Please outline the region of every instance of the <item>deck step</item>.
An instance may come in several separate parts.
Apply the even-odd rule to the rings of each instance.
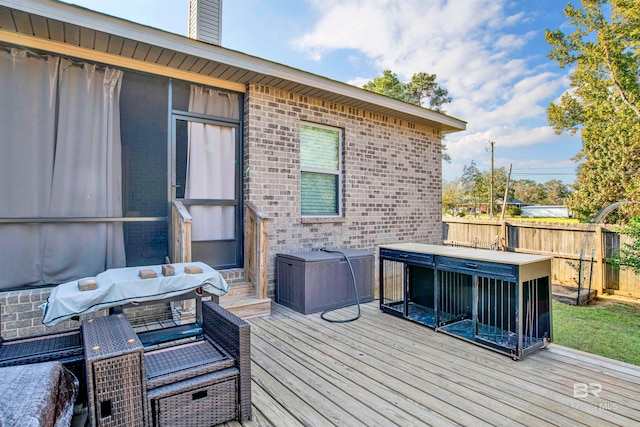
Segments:
[[[220,301],[236,298],[247,298],[255,296],[256,293],[254,284],[247,282],[234,282],[228,283],[229,287],[228,292],[224,295],[220,296]]]
[[[237,316],[243,319],[246,319],[258,317],[267,316],[271,314],[271,299],[269,298],[259,299],[254,296],[252,297],[244,297],[224,299],[220,299],[220,305]]]

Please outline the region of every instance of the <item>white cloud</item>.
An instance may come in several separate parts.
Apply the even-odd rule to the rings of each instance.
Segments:
[[[552,143],[555,139],[555,135],[550,127],[544,126],[530,128],[520,127],[495,126],[488,129],[480,130],[466,134],[454,141],[446,140],[448,151],[451,157],[468,164],[467,160],[472,159],[485,152],[489,141],[498,141],[502,148],[510,148],[525,147],[542,143]]]
[[[416,72],[422,71],[435,72],[441,82],[455,99],[466,97],[472,92],[476,102],[485,102],[511,85],[516,77],[529,73],[526,61],[515,59],[505,60],[512,51],[520,49],[534,34],[518,35],[504,32],[524,18],[522,14],[505,15],[505,1],[497,0],[443,0],[435,1],[413,0],[317,0],[313,2],[319,14],[318,22],[311,31],[293,42],[294,46],[319,61],[326,52],[342,49],[356,49],[375,63],[379,69],[391,69],[401,77],[407,79]]]
[[[532,18],[521,12],[513,12],[509,0],[312,0],[319,16],[316,26],[294,42],[294,47],[319,59],[328,52],[344,49],[356,49],[381,70],[390,69],[406,80],[415,73],[423,71],[437,74],[439,83],[446,87],[454,102],[445,106],[448,113],[468,122],[467,131],[447,136],[448,152],[456,164],[464,164],[484,152],[488,140],[495,140],[505,147],[524,147],[536,144],[547,144],[556,141],[556,136],[546,122],[546,109],[549,101],[555,98],[567,85],[567,76],[548,71],[540,62],[540,56],[526,57],[527,44],[541,33],[534,31],[522,33],[518,25]],[[371,76],[351,79],[350,83],[361,87]]]
[[[371,81],[376,77],[367,78],[359,77],[346,82],[348,83],[348,84],[362,88],[362,86]]]

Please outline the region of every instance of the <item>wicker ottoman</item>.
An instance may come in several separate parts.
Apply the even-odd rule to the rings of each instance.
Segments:
[[[86,396],[84,372],[84,354],[80,329],[71,331],[4,340],[0,336],[0,367],[14,366],[52,361],[59,361],[78,378],[80,386],[77,403],[86,403]]]
[[[228,368],[221,371],[199,376],[186,380],[166,385],[149,391],[148,396],[150,403],[153,422],[153,426],[160,427],[171,427],[175,426],[188,427],[202,427],[213,426],[237,418],[238,406],[237,402],[238,370],[234,368]]]
[[[84,320],[82,330],[85,347],[85,357],[89,413],[92,426],[145,426],[147,415],[146,383],[143,348],[128,320],[122,313],[106,317]]]
[[[147,388],[153,427],[163,426],[200,427],[211,426],[238,418],[238,406],[237,395],[239,372],[232,357],[223,349],[214,342],[205,337],[201,340],[146,352],[145,357],[145,370],[147,377]]]

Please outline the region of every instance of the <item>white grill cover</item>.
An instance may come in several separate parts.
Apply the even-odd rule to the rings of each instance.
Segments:
[[[77,315],[91,313],[103,309],[122,305],[134,302],[141,302],[165,299],[184,294],[201,287],[205,292],[215,295],[225,295],[228,290],[228,285],[222,276],[216,270],[201,262],[171,264],[175,267],[175,275],[166,277],[162,275],[162,265],[145,266],[111,269],[99,274],[95,277],[97,288],[89,291],[79,291],[77,280],[59,285],[53,290],[46,303],[39,307],[44,311],[42,324],[51,326]],[[141,279],[138,271],[143,269],[155,270],[157,278]],[[188,274],[184,272],[184,267],[189,265],[198,266],[204,271],[199,274]]]

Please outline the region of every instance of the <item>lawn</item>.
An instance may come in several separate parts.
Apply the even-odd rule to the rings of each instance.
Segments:
[[[553,341],[557,344],[633,364],[640,366],[640,303],[631,303],[616,301],[605,301],[600,300],[592,302],[589,306],[577,307],[553,301]]]

